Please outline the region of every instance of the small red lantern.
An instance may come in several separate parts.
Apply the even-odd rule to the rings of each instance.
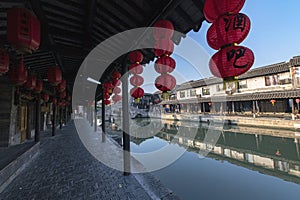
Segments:
[[[8,72],[9,70],[9,56],[4,50],[0,50],[0,75]]]
[[[61,83],[62,79],[62,73],[59,67],[57,66],[51,66],[53,67],[49,67],[48,70],[48,80],[50,84],[56,86]]]
[[[25,85],[26,89],[31,90],[35,89],[36,85],[37,79],[36,75],[30,74],[27,78],[26,84]]]
[[[168,56],[164,56],[159,58],[155,61],[155,65],[154,65],[156,72],[161,73],[161,74],[164,73],[170,73],[175,69],[176,65],[176,63],[174,59]]]
[[[238,44],[242,42],[247,36],[250,30],[250,20],[248,16],[247,15],[240,13],[236,13],[238,14],[228,14],[220,16],[210,27],[207,32],[207,39],[208,45],[212,48],[217,50],[226,45],[236,43]]]
[[[230,13],[238,13],[242,8],[245,2],[245,0],[206,0],[204,4],[203,12],[205,17],[208,22],[214,22],[219,16]]]
[[[27,72],[24,66],[23,57],[23,56],[22,54],[20,65],[15,67],[11,69],[10,74],[10,78],[13,83],[17,85],[24,85],[22,84],[26,83],[27,79]]]
[[[120,86],[121,82],[120,80],[113,80],[112,82],[115,87]]]
[[[173,90],[175,88],[176,84],[176,80],[172,75],[168,74],[164,74],[160,75],[160,76],[156,78],[155,83],[156,88],[163,92],[167,92]]]
[[[241,46],[230,46],[225,48],[224,48],[219,51],[213,55],[209,63],[209,67],[212,74],[217,77],[222,78],[226,78],[238,76],[246,72],[250,69],[254,62],[254,54],[249,48]]]
[[[62,92],[66,90],[66,80],[63,79],[59,85],[57,87],[59,92]]]
[[[121,73],[117,71],[113,71],[112,74],[112,79],[115,80],[119,80],[121,77]]]
[[[37,80],[36,82],[36,86],[34,90],[35,93],[41,93],[43,89],[43,81],[41,80]]]
[[[136,86],[134,87],[138,87],[141,86],[144,82],[144,81],[143,77],[142,77],[138,75],[135,75],[131,77],[130,80],[131,85]]]
[[[131,63],[141,63],[143,60],[143,54],[139,51],[132,51],[131,53],[130,51],[129,58]]]
[[[43,95],[42,93],[42,98],[44,102],[48,102],[49,100],[49,95],[44,93]]]
[[[154,37],[156,40],[165,39],[171,39],[172,36],[174,32],[174,27],[172,23],[168,20],[159,20],[153,25],[154,29],[154,34],[153,32]]]
[[[172,40],[168,39],[162,39],[157,41],[154,47],[154,54],[159,57],[165,55],[169,56],[173,53],[174,49],[174,44]]]
[[[57,99],[53,97],[52,100],[52,102],[55,106],[57,103]]]
[[[115,87],[113,91],[114,94],[118,94],[121,93],[121,89],[119,87]]]
[[[122,98],[120,95],[116,94],[112,97],[112,100],[115,102],[119,102]]]
[[[7,11],[7,37],[8,41],[18,48],[18,50],[26,52],[30,52],[34,51],[38,49],[40,45],[40,23],[33,13],[32,13],[28,10],[24,8],[13,8]]]
[[[273,106],[274,106],[276,102],[277,101],[273,99],[271,100],[270,101],[272,105]]]
[[[109,105],[110,104],[110,100],[106,99],[105,98],[104,103],[105,105]]]
[[[129,67],[129,72],[132,74],[139,74],[143,73],[143,69],[142,65],[135,63],[133,65],[132,63]]]
[[[110,97],[109,93],[104,93],[103,96],[104,99],[109,99]]]
[[[131,96],[135,99],[137,99],[141,98],[144,94],[144,90],[142,88],[138,87],[135,87],[131,89],[130,92]]]
[[[115,86],[111,83],[113,82],[107,82],[105,83],[104,84],[104,88],[109,90],[110,89],[111,89]]]

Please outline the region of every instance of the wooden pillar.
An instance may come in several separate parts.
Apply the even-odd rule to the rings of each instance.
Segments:
[[[32,111],[31,107],[31,103],[28,103],[27,106],[27,123],[26,121],[27,125],[26,134],[26,139],[29,139],[27,140],[31,139],[31,111]]]
[[[295,110],[294,99],[292,99],[292,120],[295,120]]]
[[[40,140],[40,127],[41,127],[40,123],[41,103],[40,105],[41,99],[41,95],[39,94],[37,94],[36,107],[36,116],[35,131],[35,142],[39,142]]]
[[[62,113],[63,112],[62,107],[57,108],[59,109],[59,121],[60,129],[62,129],[63,116]]]
[[[121,81],[122,79],[122,108],[123,116],[122,114],[123,126],[123,148],[124,168],[124,175],[126,176],[130,175],[131,168],[130,163],[130,144],[129,125],[129,119],[128,92],[128,69],[126,64],[124,62],[123,67],[123,75]]]
[[[95,106],[94,113],[95,111],[94,118],[94,132],[97,132],[97,102],[95,98],[95,103],[94,106]]]
[[[55,136],[56,132],[56,106],[53,102],[52,105],[52,109],[53,113],[52,122],[52,136]]]

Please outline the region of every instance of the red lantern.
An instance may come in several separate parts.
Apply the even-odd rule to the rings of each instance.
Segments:
[[[114,102],[118,102],[122,99],[120,95],[116,94],[112,97],[112,99]]]
[[[121,89],[119,87],[115,87],[113,91],[114,94],[118,94],[121,93]]]
[[[108,92],[106,94],[106,91],[103,95],[104,100],[105,99],[109,99],[110,97],[110,96]]]
[[[154,54],[159,57],[163,55],[165,55],[169,56],[173,53],[174,49],[174,45],[173,41],[172,41],[169,39],[162,39],[157,41],[154,47]]]
[[[38,49],[40,45],[40,23],[33,13],[32,13],[28,10],[24,8],[13,8],[7,11],[7,37],[8,41],[18,48],[18,50],[28,52],[34,51]]]
[[[141,63],[143,60],[143,54],[139,51],[132,51],[134,52],[130,52],[129,57],[131,63]]]
[[[26,83],[27,79],[27,72],[24,66],[23,60],[23,56],[22,54],[20,65],[11,69],[10,76],[11,81],[15,84],[18,85],[24,85],[22,84]]]
[[[159,20],[153,25],[154,29],[153,31],[154,37],[156,40],[165,39],[171,39],[172,36],[174,32],[174,28],[173,23],[167,20]]]
[[[224,48],[219,51],[215,54],[212,57],[209,63],[209,67],[212,74],[217,77],[222,78],[227,78],[231,77],[238,76],[246,72],[250,69],[254,62],[254,54],[249,48],[241,46],[230,46],[225,48]]]
[[[203,12],[205,17],[208,22],[214,22],[219,16],[230,13],[238,13],[242,8],[245,2],[245,0],[206,0],[204,4]]]
[[[36,94],[37,93],[41,93],[43,89],[43,81],[41,80],[37,80],[36,82],[36,86],[34,90]]]
[[[121,77],[121,73],[117,71],[113,71],[112,74],[112,79],[115,80],[119,80]]]
[[[106,99],[105,98],[104,103],[105,105],[109,105],[110,104],[110,100]]]
[[[144,82],[144,81],[143,77],[142,77],[138,75],[135,75],[131,77],[130,80],[131,85],[136,86],[134,87],[138,87],[141,86]]]
[[[57,103],[57,99],[53,97],[52,100],[52,102],[55,106]]]
[[[142,88],[138,87],[135,87],[131,89],[130,92],[131,96],[136,99],[141,98],[144,94],[144,90]]]
[[[121,82],[120,80],[113,80],[112,82],[115,87],[118,86],[120,86]]]
[[[104,83],[104,88],[109,90],[113,88],[115,86],[111,83],[113,82],[108,82]]]
[[[236,14],[227,14],[220,17],[211,25],[207,32],[207,41],[210,47],[217,50],[226,45],[236,43],[238,44],[242,42],[247,36],[250,30],[250,20],[248,16],[244,14],[240,13]]]
[[[274,106],[276,102],[277,101],[273,99],[271,100],[270,101],[272,105],[273,106]]]
[[[64,91],[60,93],[60,99],[62,99],[66,97],[66,91]]]
[[[33,90],[36,86],[37,79],[36,75],[32,75],[32,74],[28,76],[27,79],[25,86],[28,90]]]
[[[62,79],[62,73],[59,67],[55,66],[51,66],[53,67],[49,67],[48,70],[48,80],[50,84],[56,86],[61,83]]]
[[[164,74],[160,75],[160,76],[156,78],[155,83],[156,88],[163,92],[165,92],[170,91],[174,89],[176,85],[176,80],[172,75],[168,74]]]
[[[176,65],[176,63],[174,59],[168,56],[165,56],[158,58],[156,61],[154,66],[156,71],[157,72],[162,74],[163,73],[170,73],[175,69]]]
[[[135,63],[133,65],[132,63],[129,67],[129,72],[132,74],[139,74],[143,73],[143,69],[142,65]]]
[[[9,55],[4,51],[0,50],[0,75],[8,72],[9,70]]]
[[[49,100],[49,95],[44,93],[43,95],[42,93],[42,98],[44,102],[48,102]]]
[[[58,86],[58,91],[61,92],[65,91],[66,89],[66,80],[63,79],[59,85]]]

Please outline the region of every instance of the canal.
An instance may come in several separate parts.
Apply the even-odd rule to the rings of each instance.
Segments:
[[[293,200],[300,199],[300,165],[299,142],[300,134],[296,132],[270,129],[256,129],[249,127],[243,127],[224,125],[212,125],[184,122],[165,121],[150,119],[140,119],[132,123],[141,127],[145,127],[141,133],[137,128],[131,135],[131,151],[134,153],[150,153],[161,149],[171,145],[174,150],[179,150],[186,149],[182,156],[173,163],[161,169],[151,172],[164,184],[181,198],[190,200],[195,199],[229,199],[233,200],[274,199],[284,199]],[[219,136],[216,141],[206,140],[208,134],[215,134]],[[144,130],[149,130],[152,134],[148,137]],[[151,162],[162,162],[158,159]],[[202,152],[209,152],[207,155]]]

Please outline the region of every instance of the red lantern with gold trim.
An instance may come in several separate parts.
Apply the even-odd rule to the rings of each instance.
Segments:
[[[53,67],[49,67],[48,70],[47,77],[48,75],[48,80],[50,84],[56,86],[61,83],[62,79],[62,73],[59,67],[57,66],[51,66]]]
[[[34,51],[38,49],[40,45],[40,23],[34,14],[25,8],[17,7],[8,10],[7,15],[7,38],[10,43],[15,46],[19,51],[26,52],[30,52]]]
[[[0,75],[8,72],[9,70],[9,56],[4,50],[0,50]]]
[[[167,92],[173,90],[175,88],[176,84],[176,80],[172,75],[168,74],[164,74],[160,75],[160,76],[156,78],[155,83],[156,88],[163,92]]]
[[[159,58],[155,61],[155,65],[154,65],[156,72],[161,73],[161,74],[164,73],[172,73],[170,72],[174,71],[175,67],[176,67],[176,63],[174,59],[168,56],[164,56]]]
[[[273,107],[275,105],[276,101],[277,100],[274,99],[270,100],[270,101]]]
[[[164,55],[168,55],[169,56],[173,53],[174,49],[174,44],[172,40],[168,39],[162,39],[157,41],[154,47],[154,54],[159,57]]]
[[[226,45],[235,43],[238,44],[242,42],[247,36],[250,30],[250,26],[251,26],[249,17],[247,15],[240,13],[236,13],[238,14],[228,14],[220,16],[210,27],[207,32],[207,39],[208,45],[212,48],[217,50]]]
[[[138,75],[135,75],[131,77],[130,80],[131,85],[136,86],[134,87],[138,87],[141,86],[144,82],[144,80],[142,76]]]
[[[144,90],[141,88],[139,87],[135,87],[130,90],[130,95],[135,99],[137,99],[141,98],[144,94]]]
[[[209,62],[209,67],[212,74],[217,77],[222,78],[228,78],[238,76],[246,72],[250,69],[254,62],[254,55],[253,53],[249,48],[241,46],[230,46],[225,48],[224,48],[214,54]]]
[[[245,0],[206,0],[204,4],[203,12],[205,17],[208,22],[214,22],[219,16],[230,13],[238,13],[242,8],[245,2]]]
[[[152,26],[154,27],[153,32],[154,37],[156,40],[165,39],[171,39],[172,36],[174,32],[174,28],[173,23],[168,20],[159,20]]]
[[[143,60],[143,54],[139,51],[132,51],[131,53],[130,51],[129,58],[131,63],[141,63]]]

